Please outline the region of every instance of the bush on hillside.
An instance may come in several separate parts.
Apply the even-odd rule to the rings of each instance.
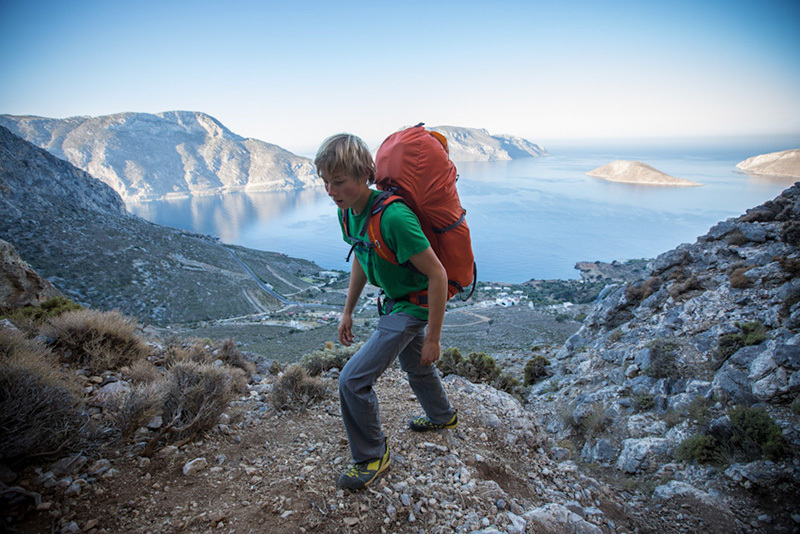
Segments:
[[[118,370],[146,357],[151,351],[148,345],[136,335],[137,325],[135,319],[122,315],[119,311],[105,312],[87,309],[64,313],[51,319],[41,328],[41,333],[52,340],[51,346],[64,362],[87,368],[96,373],[108,370]]]
[[[717,360],[721,363],[725,361],[737,351],[747,346],[758,345],[767,339],[767,330],[761,322],[756,321],[735,324],[740,331],[736,332],[721,335],[718,340],[718,347],[716,353]]]
[[[80,305],[62,296],[57,296],[49,299],[38,306],[26,306],[10,310],[0,314],[0,319],[6,318],[21,328],[28,329],[31,324],[38,324],[69,311],[74,311],[82,309]]]
[[[690,437],[683,441],[676,450],[676,457],[681,460],[693,461],[710,464],[724,464],[732,462],[747,462],[759,460],[779,461],[789,455],[790,448],[779,427],[763,408],[736,407],[728,414],[729,424],[716,425],[699,434]]]
[[[524,385],[531,385],[543,380],[547,375],[547,366],[549,366],[551,362],[545,357],[541,355],[536,355],[527,362],[524,369]]]
[[[629,303],[634,304],[645,299],[657,291],[658,291],[661,285],[661,280],[657,277],[651,277],[646,280],[634,282],[628,285],[625,291],[626,299]]]
[[[767,460],[776,461],[786,456],[789,452],[789,448],[780,428],[763,408],[736,407],[729,413],[732,429],[731,444],[737,452],[741,454],[747,460],[752,460],[763,458]]]
[[[318,376],[334,368],[341,370],[347,362],[363,344],[353,345],[349,347],[342,346],[336,347],[329,341],[324,349],[311,352],[302,356],[300,363],[306,370],[310,376]]]
[[[197,434],[210,430],[217,422],[224,411],[235,397],[236,391],[242,388],[246,389],[246,379],[242,370],[224,365],[212,365],[190,361],[175,362],[167,371],[161,391],[154,387],[156,391],[151,395],[164,400],[160,410],[164,424],[156,435],[148,442],[142,455],[150,456],[161,439],[165,437],[172,440],[178,439],[182,442],[188,441]]]
[[[270,395],[270,400],[274,408],[279,411],[283,411],[292,409],[303,410],[325,398],[330,393],[327,383],[318,376],[310,376],[307,370],[300,365],[289,365],[275,383]]]
[[[677,377],[679,373],[677,364],[676,351],[679,345],[661,338],[657,338],[648,344],[650,351],[650,364],[645,370],[646,375],[656,379]]]
[[[184,340],[172,339],[167,343],[163,356],[163,364],[168,368],[175,364],[183,362],[212,365],[218,360],[229,367],[241,369],[248,379],[252,378],[256,368],[255,364],[251,361],[238,349],[234,340],[228,339],[218,342],[197,339],[191,340]]]
[[[80,399],[75,386],[59,367],[53,355],[44,347],[21,336],[0,330],[0,430],[0,461],[4,463],[12,461],[24,463],[33,458],[62,450],[80,442]]]
[[[124,439],[130,439],[138,429],[148,424],[155,416],[160,414],[164,402],[165,392],[165,381],[156,381],[149,383],[136,384],[129,392],[111,397],[105,407],[106,413],[120,431]]]
[[[753,267],[740,266],[735,268],[730,272],[729,279],[730,284],[732,288],[739,289],[747,288],[753,285],[753,281],[744,274]]]
[[[437,368],[445,375],[455,374],[475,383],[483,383],[510,394],[522,400],[525,394],[525,390],[517,379],[511,375],[502,371],[493,357],[483,352],[471,352],[465,359],[457,348],[448,348],[443,351],[436,363]]]

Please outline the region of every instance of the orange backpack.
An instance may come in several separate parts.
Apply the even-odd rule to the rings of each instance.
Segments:
[[[396,255],[385,243],[380,230],[381,216],[385,207],[394,202],[404,201],[418,217],[423,231],[447,273],[448,281],[448,299],[462,292],[472,284],[472,289],[462,300],[468,299],[474,291],[477,278],[477,271],[471,246],[470,232],[465,219],[466,211],[462,208],[456,188],[457,172],[454,164],[449,158],[446,138],[437,132],[428,131],[421,124],[392,134],[382,144],[376,153],[376,187],[383,192],[372,203],[363,231],[367,232],[367,245],[386,261],[399,265]],[[412,302],[423,307],[427,306],[427,291],[413,293],[407,297]],[[355,247],[356,238],[350,235],[347,226],[347,216],[343,213],[345,232]],[[407,267],[414,268],[408,261]]]

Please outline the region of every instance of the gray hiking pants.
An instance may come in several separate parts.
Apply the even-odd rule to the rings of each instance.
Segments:
[[[422,366],[420,362],[425,327],[427,322],[405,313],[381,316],[376,330],[370,338],[345,365],[339,377],[339,392],[342,416],[354,463],[359,463],[381,457],[384,452],[384,435],[381,429],[378,398],[373,388],[376,381],[394,360],[399,356],[401,369],[407,373],[409,383],[427,416],[435,423],[445,423],[452,418],[453,412],[434,365]]]

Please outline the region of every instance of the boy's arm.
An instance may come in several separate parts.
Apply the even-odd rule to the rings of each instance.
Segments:
[[[342,344],[346,346],[350,346],[354,340],[352,329],[353,320],[352,315],[359,298],[367,281],[367,278],[357,258],[354,258],[351,269],[351,273],[346,301],[342,316],[338,328],[339,339]]]
[[[439,358],[441,348],[440,343],[441,330],[443,322],[447,299],[447,273],[430,246],[425,250],[415,255],[410,258],[411,263],[424,275],[428,278],[428,324],[426,336],[422,348],[421,364],[426,366],[431,364]]]

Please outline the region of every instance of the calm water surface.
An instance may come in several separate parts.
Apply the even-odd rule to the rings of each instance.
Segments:
[[[790,179],[757,177],[737,172],[734,165],[753,155],[796,147],[767,142],[757,147],[582,147],[548,148],[554,155],[503,162],[481,163],[456,163],[460,176],[458,188],[472,234],[479,280],[517,283],[531,279],[578,278],[575,262],[652,258],[685,242],[693,242],[719,221],[742,214],[747,209],[773,198],[794,182]],[[345,258],[349,248],[341,239],[335,208],[322,189],[271,193],[243,193],[129,204],[130,212],[155,223],[219,237],[223,242],[264,250],[275,251],[312,260],[324,268],[350,270]],[[587,176],[586,172],[616,159],[640,160],[670,175],[703,183],[703,187],[656,187],[614,183]]]

